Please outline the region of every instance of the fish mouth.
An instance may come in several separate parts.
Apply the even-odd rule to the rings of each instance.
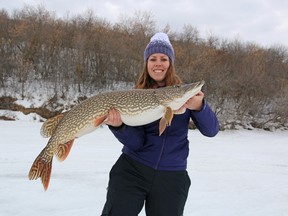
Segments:
[[[200,87],[200,90],[205,83],[205,81],[203,80],[201,81],[189,84],[185,84],[181,86],[183,87],[187,90],[189,89],[198,90]],[[179,87],[181,87],[180,85]]]

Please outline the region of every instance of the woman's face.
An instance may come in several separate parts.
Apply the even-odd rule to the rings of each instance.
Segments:
[[[169,57],[167,55],[160,53],[156,53],[149,56],[147,63],[147,69],[150,76],[156,83],[161,84],[161,82],[165,79],[167,71],[170,65]]]

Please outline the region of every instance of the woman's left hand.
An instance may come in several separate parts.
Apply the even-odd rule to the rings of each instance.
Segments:
[[[202,109],[203,103],[204,94],[201,90],[199,93],[189,99],[183,106],[188,109],[192,110],[199,111]]]

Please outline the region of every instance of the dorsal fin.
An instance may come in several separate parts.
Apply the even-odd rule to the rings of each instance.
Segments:
[[[51,137],[55,130],[57,126],[62,119],[65,115],[67,112],[63,113],[62,113],[55,116],[46,120],[43,124],[40,130],[40,133],[42,137],[46,138]]]

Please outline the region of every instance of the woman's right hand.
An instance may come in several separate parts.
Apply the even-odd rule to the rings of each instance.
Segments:
[[[112,109],[108,112],[108,116],[106,120],[105,121],[106,124],[114,127],[120,127],[123,123],[121,119],[121,117],[119,111],[116,109]]]

